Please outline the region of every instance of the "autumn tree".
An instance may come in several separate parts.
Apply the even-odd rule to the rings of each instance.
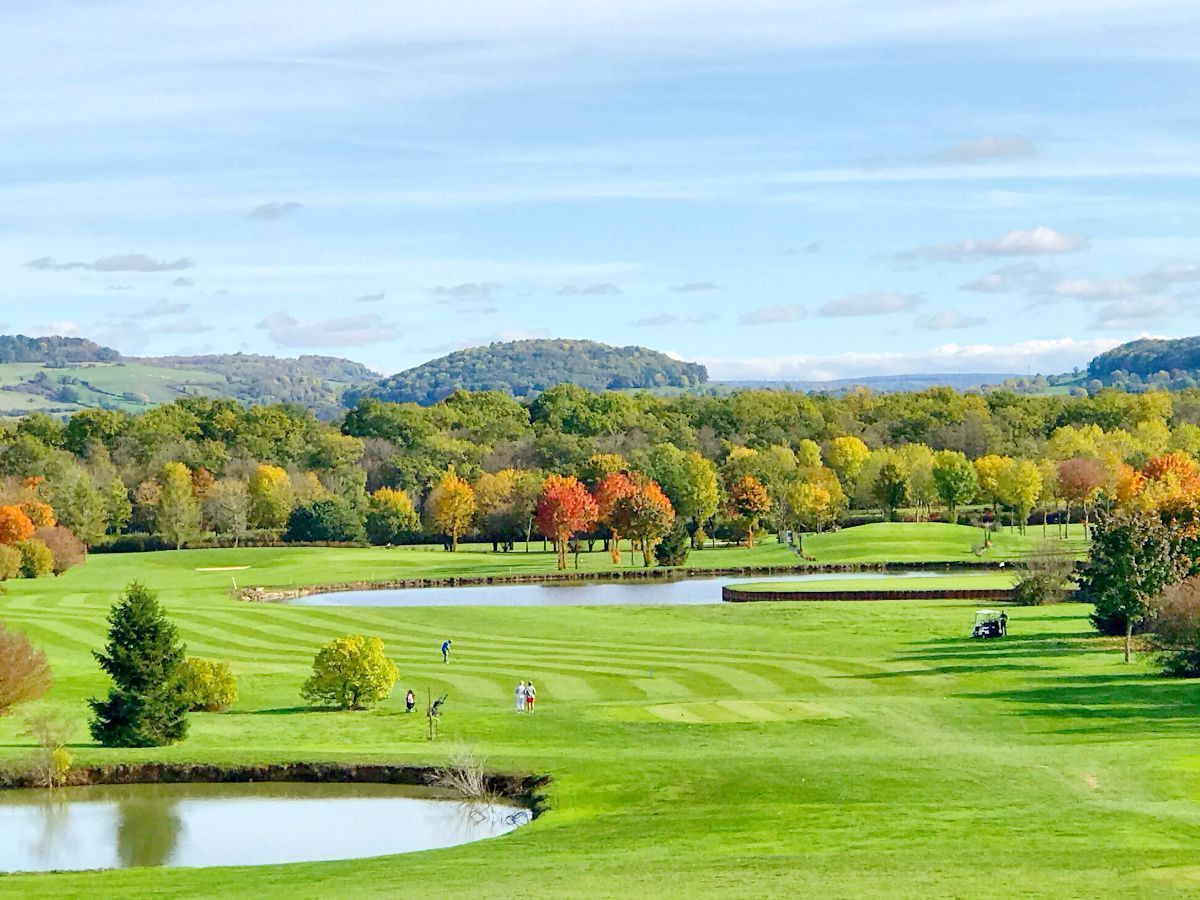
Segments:
[[[933,481],[939,497],[947,508],[948,520],[953,524],[957,523],[957,509],[959,505],[970,502],[977,492],[978,485],[975,469],[961,451],[943,450],[935,453],[932,473]]]
[[[347,710],[361,710],[387,698],[399,676],[398,667],[387,657],[383,641],[376,637],[367,638],[361,635],[348,635],[331,641],[323,646],[314,658],[312,675],[305,683],[301,691],[302,697],[311,702],[321,702]]]
[[[1042,492],[1042,475],[1037,465],[1029,460],[1022,459],[1010,460],[999,472],[996,495],[998,500],[1013,511],[1015,523],[1023,535],[1025,533],[1027,521]]]
[[[655,481],[643,476],[632,479],[634,490],[621,496],[616,502],[617,517],[624,522],[630,536],[640,548],[645,568],[650,565],[650,555],[658,541],[670,530],[675,519],[675,514],[670,501]]]
[[[1066,504],[1066,519],[1069,528],[1071,505],[1081,505],[1084,515],[1084,528],[1085,536],[1090,533],[1090,511],[1097,494],[1106,481],[1106,473],[1102,464],[1096,459],[1089,457],[1076,457],[1061,462],[1058,468],[1059,492]]]
[[[978,486],[978,496],[992,507],[993,515],[998,517],[998,507],[1001,502],[1001,483],[1002,473],[1013,463],[1011,458],[994,454],[987,454],[976,459],[973,464],[975,469]]]
[[[829,444],[826,453],[826,462],[838,475],[841,482],[849,487],[854,485],[860,471],[870,455],[870,449],[860,438],[852,436],[842,436],[833,439]]]
[[[785,495],[789,521],[796,534],[796,547],[803,552],[803,531],[819,532],[832,521],[834,508],[831,492],[822,485],[805,481],[798,481],[789,486]]]
[[[245,537],[249,527],[250,513],[250,495],[246,484],[241,480],[230,478],[223,478],[215,482],[209,489],[203,503],[203,519],[206,525],[218,534],[232,536],[234,547],[238,546]]]
[[[0,509],[0,544],[14,545],[33,536],[36,529],[34,524],[26,513],[19,505],[2,505]]]
[[[563,570],[567,568],[568,543],[571,537],[592,527],[596,521],[598,511],[596,501],[579,480],[571,476],[550,475],[546,480],[537,506],[536,521],[541,533],[556,543],[558,569]]]
[[[736,518],[746,535],[746,547],[754,547],[754,532],[760,519],[771,510],[771,498],[765,486],[754,476],[746,475],[731,486],[728,491],[728,511],[731,517]]]
[[[52,682],[50,669],[45,652],[33,646],[24,634],[16,631],[8,631],[0,622],[0,716],[7,714],[16,705],[40,698],[49,690]]]
[[[475,517],[477,506],[475,492],[467,481],[456,474],[452,466],[433,489],[427,501],[426,510],[428,527],[432,532],[449,537],[449,550],[456,551],[460,537],[468,531]]]
[[[630,535],[630,523],[627,518],[630,507],[621,503],[623,499],[636,492],[637,488],[629,475],[623,472],[608,474],[598,482],[593,492],[593,496],[597,509],[597,521],[607,527],[610,533],[609,548],[612,561],[616,566],[621,562],[620,542],[622,537]]]
[[[60,526],[38,528],[35,534],[35,539],[47,547],[51,555],[54,575],[60,575],[72,567],[83,564],[87,559],[87,548],[71,530]]]

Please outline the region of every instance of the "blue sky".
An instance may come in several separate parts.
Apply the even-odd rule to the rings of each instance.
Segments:
[[[1200,7],[1195,2],[1103,0],[724,2],[705,0],[519,0],[510,4],[365,2],[213,3],[119,3],[0,5],[0,324],[6,332],[83,334],[131,354],[235,352],[340,354],[391,372],[465,345],[528,336],[580,337],[653,347],[707,363],[715,378],[820,378],[921,371],[1064,371],[1131,336],[1200,334],[1200,106]]]

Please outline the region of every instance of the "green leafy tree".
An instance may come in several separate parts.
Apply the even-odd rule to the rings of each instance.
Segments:
[[[892,521],[895,517],[895,512],[906,500],[908,489],[907,472],[901,460],[894,457],[884,462],[876,476],[873,488],[874,497],[880,505],[885,520]]]
[[[420,520],[411,500],[405,491],[384,487],[376,491],[371,495],[366,521],[366,533],[371,543],[377,545],[398,545],[410,540],[420,531]]]
[[[976,471],[963,453],[950,450],[944,450],[935,453],[932,475],[938,496],[947,508],[948,518],[951,523],[957,523],[957,510],[959,505],[969,502],[976,495],[978,487]]]
[[[90,726],[91,735],[105,747],[141,747],[162,746],[182,740],[186,736],[188,703],[183,688],[185,649],[178,639],[177,629],[167,618],[155,595],[142,584],[134,582],[125,591],[109,615],[109,635],[104,652],[94,654],[102,670],[112,678],[113,684],[105,700],[89,700],[94,716]]]
[[[1124,634],[1124,656],[1127,663],[1132,656],[1132,635],[1145,624],[1153,608],[1153,604],[1166,587],[1179,581],[1187,574],[1188,561],[1179,549],[1180,536],[1155,513],[1133,509],[1125,509],[1105,517],[1095,526],[1088,558],[1077,575],[1080,599],[1096,606],[1090,621],[1103,634]]]
[[[387,658],[383,642],[377,637],[367,638],[361,635],[350,635],[332,640],[321,648],[314,659],[312,676],[307,680],[301,692],[304,699],[348,709],[362,709],[388,698],[399,676],[398,668]]]
[[[314,542],[361,543],[365,538],[362,512],[341,496],[328,496],[297,507],[290,514],[284,539],[290,542]]]
[[[55,560],[52,550],[42,540],[35,538],[19,541],[15,546],[21,557],[21,577],[28,579],[35,579],[49,576],[55,573]]]
[[[159,479],[161,490],[158,496],[155,517],[157,529],[167,541],[179,549],[189,540],[194,539],[200,532],[200,505],[194,493],[192,474],[185,464],[177,462],[166,463]]]

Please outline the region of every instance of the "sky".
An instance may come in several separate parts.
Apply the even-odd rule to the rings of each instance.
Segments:
[[[86,336],[131,355],[225,352],[341,355],[390,373],[475,343],[531,337],[568,337],[647,346],[706,364],[714,378],[816,379],[924,372],[1060,373],[1131,337],[1200,335],[1200,3],[1166,0],[515,0],[502,4],[451,0],[421,5],[382,0],[327,2],[49,2],[0,6],[0,332]]]

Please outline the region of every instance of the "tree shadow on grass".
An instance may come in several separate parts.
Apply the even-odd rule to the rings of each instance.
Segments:
[[[842,677],[866,680],[877,680],[904,677],[914,677],[934,675],[967,675],[986,672],[1010,671],[1027,673],[1046,670],[1050,667],[1034,663],[1016,662],[998,662],[985,664],[971,663],[956,665],[950,664],[883,672],[865,673],[841,676]],[[908,656],[905,661],[913,658]]]
[[[341,711],[336,707],[320,707],[298,706],[297,707],[275,708],[248,710],[231,710],[221,715],[239,716],[250,715],[285,715],[307,713],[319,713]]]
[[[924,661],[1013,658],[1018,659],[1040,656],[1057,656],[1087,652],[1107,651],[1111,648],[1096,635],[1083,633],[1040,632],[1042,633],[1012,635],[997,639],[942,638],[916,643],[913,650],[899,654],[896,659],[900,661]]]
[[[1039,686],[959,695],[967,698],[993,700],[1016,705],[1015,715],[1056,720],[1062,727],[1052,729],[1053,733],[1067,734],[1106,733],[1117,737],[1123,729],[1137,734],[1184,732],[1193,738],[1200,734],[1200,683],[1151,675],[1112,676],[1093,675],[1089,676],[1063,676],[1048,680]]]

